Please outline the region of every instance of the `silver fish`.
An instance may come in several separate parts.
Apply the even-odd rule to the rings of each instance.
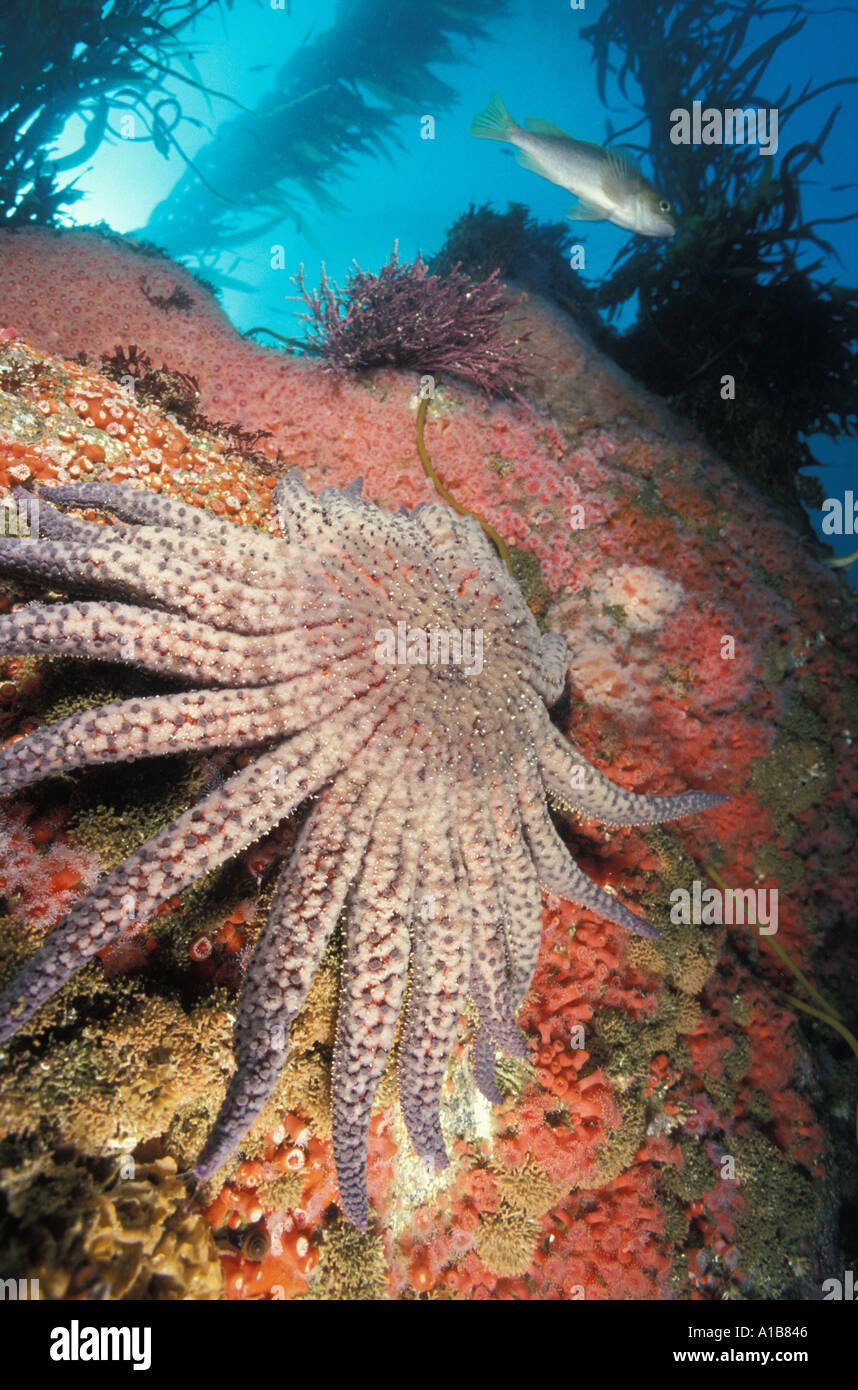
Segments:
[[[515,123],[497,92],[493,92],[486,108],[473,118],[469,132],[475,137],[507,142],[517,147],[517,163],[574,194],[579,200],[566,214],[572,220],[608,220],[623,228],[648,236],[667,237],[675,235],[676,227],[670,215],[671,205],[644,176],[631,156],[625,152],[574,139],[558,127],[542,119],[526,117],[525,128]]]

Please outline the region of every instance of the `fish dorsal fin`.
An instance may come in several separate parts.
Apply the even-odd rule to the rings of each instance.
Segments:
[[[531,134],[568,140],[573,138],[568,133],[558,126],[542,118],[526,117],[523,124]]]
[[[608,196],[619,200],[633,188],[638,188],[644,181],[640,168],[633,154],[628,150],[621,148],[611,148],[605,150],[607,161],[602,180],[603,189]]]

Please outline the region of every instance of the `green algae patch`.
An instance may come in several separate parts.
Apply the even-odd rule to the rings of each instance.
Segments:
[[[535,1070],[529,1059],[518,1058],[505,1054],[499,1054],[496,1059],[495,1072],[497,1082],[507,1099],[517,1104],[522,1099],[530,1085],[536,1082]]]
[[[120,1160],[95,1159],[74,1149],[51,1155],[38,1142],[4,1143],[0,1155],[0,1278],[37,1279],[42,1299],[100,1301],[216,1300],[223,1296],[223,1275],[212,1233],[203,1216],[188,1209],[187,1192],[170,1157],[139,1164],[127,1156]]]
[[[199,763],[179,757],[94,769],[76,786],[68,834],[73,845],[96,852],[108,870],[116,867],[147,839],[175,819],[197,801],[203,789],[203,778]]]
[[[553,1179],[528,1155],[518,1168],[512,1169],[491,1165],[490,1170],[493,1181],[505,1203],[528,1217],[537,1218],[548,1212],[565,1194],[566,1186]]]
[[[13,914],[2,914],[0,918],[0,988],[4,988],[14,978],[41,943],[44,938],[43,930]]]
[[[698,1142],[682,1134],[678,1141],[683,1163],[678,1166],[671,1164],[665,1165],[659,1178],[659,1191],[673,1197],[685,1204],[700,1200],[713,1189],[717,1176],[710,1159]]]
[[[772,878],[776,880],[779,891],[785,894],[791,893],[803,880],[805,872],[804,862],[796,855],[783,852],[776,843],[764,842],[757,850],[754,860],[754,873],[756,881]]]
[[[813,1236],[817,1219],[817,1194],[811,1181],[789,1162],[775,1145],[758,1130],[746,1137],[733,1137],[730,1141],[730,1152],[735,1161],[735,1177],[743,1198],[743,1208],[737,1213],[735,1242],[740,1254],[739,1267],[758,1298],[775,1298],[796,1296],[795,1286],[809,1260],[814,1244]]]
[[[616,1088],[612,1097],[620,1110],[621,1118],[619,1126],[608,1135],[598,1152],[596,1172],[591,1185],[598,1188],[615,1179],[632,1167],[635,1156],[645,1138],[648,1114],[644,1085],[642,1079],[624,1092]]]
[[[40,714],[44,723],[51,724],[77,713],[123,699],[141,698],[164,691],[165,682],[138,669],[99,661],[75,662],[60,658],[49,658],[42,661],[42,686],[39,703]]]
[[[604,614],[610,618],[614,625],[621,628],[625,628],[627,624],[627,614],[625,608],[620,604],[604,604],[602,610]]]
[[[370,1232],[361,1231],[337,1219],[324,1230],[319,1250],[319,1264],[310,1281],[310,1293],[304,1297],[312,1300],[373,1301],[386,1299],[388,1290],[388,1265],[381,1237]]]
[[[10,1133],[30,1133],[40,1124],[49,1128],[58,1144],[72,1143],[89,1152],[131,1149],[168,1131],[178,1110],[189,1103],[204,1104],[213,1113],[223,1091],[223,1059],[229,1054],[230,1032],[225,993],[217,990],[187,1013],[178,1000],[146,994],[138,977],[128,976],[107,982],[93,970],[89,998],[79,989],[76,999],[46,1006],[50,1011],[41,1025],[49,1034],[35,1039],[23,1030],[5,1068],[0,1099],[0,1129]]]
[[[644,476],[641,480],[633,501],[638,511],[647,517],[657,517],[670,514],[671,509],[665,504],[660,495],[655,480],[650,476]]]
[[[641,1030],[628,1014],[618,1009],[602,1008],[595,1014],[592,1025],[592,1037],[588,1046],[591,1057],[612,1078],[632,1075],[645,1065],[648,1057]]]
[[[797,832],[795,817],[825,800],[830,792],[834,777],[834,766],[829,745],[829,736],[825,723],[796,695],[792,695],[782,720],[772,748],[766,756],[753,761],[750,786],[763,805],[771,812],[781,839],[786,845],[792,842]]]
[[[525,602],[534,614],[541,631],[548,631],[544,624],[544,619],[551,600],[551,592],[542,577],[540,563],[537,557],[530,551],[511,546],[509,548],[512,574],[522,592]]]

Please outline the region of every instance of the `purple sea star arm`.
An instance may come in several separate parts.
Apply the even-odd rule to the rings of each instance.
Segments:
[[[278,482],[273,494],[284,539],[289,544],[301,545],[329,541],[331,532],[329,516],[319,499],[307,489],[297,468],[292,468]],[[355,495],[359,501],[359,492]]]
[[[40,537],[56,540],[65,540],[74,541],[93,536],[94,528],[90,522],[86,522],[67,516],[48,502],[44,493],[38,493],[38,533]],[[34,495],[25,489],[20,487],[13,490],[16,501],[25,508],[30,508]]]
[[[487,811],[470,777],[461,777],[457,780],[459,840],[465,868],[472,915],[472,938],[470,991],[482,1022],[499,1046],[519,1057],[527,1056],[527,1046],[513,1019],[510,967],[507,957],[504,918],[503,876]]]
[[[638,916],[588,878],[577,866],[557,833],[545,808],[544,796],[536,769],[524,755],[520,761],[517,778],[518,796],[524,831],[534,862],[539,880],[544,889],[564,899],[595,910],[619,926],[640,936],[657,937],[661,934],[642,918]]]
[[[542,636],[540,669],[543,679],[541,694],[549,708],[558,702],[565,688],[568,665],[568,653],[566,641],[561,635],[548,633]]]
[[[132,924],[147,920],[158,906],[250,844],[286,816],[348,762],[368,740],[379,720],[373,709],[380,699],[375,693],[363,702],[361,714],[355,722],[343,714],[301,733],[262,756],[146,842],[108,875],[63,919],[0,998],[0,1042],[6,1039],[91,957]]]
[[[283,545],[275,538],[219,520],[204,510],[153,492],[128,486],[91,482],[59,485],[44,489],[44,495],[53,503],[106,510],[123,520],[139,525],[178,530],[186,538],[203,540],[211,545],[222,546],[230,554],[251,564],[256,563],[269,566],[283,565]]]
[[[440,504],[422,504],[411,517],[382,513],[355,495],[355,490],[326,489],[317,499],[307,491],[296,469],[279,482],[277,491],[284,534],[292,543],[310,547],[326,557],[326,567],[335,571],[356,615],[375,612],[380,587],[385,586],[399,608],[410,613],[410,627],[430,632],[437,627],[439,613],[449,610],[454,620],[443,626],[445,638],[452,629],[473,631],[472,613],[475,601],[481,609],[489,600],[506,618],[488,639],[496,646],[495,662],[504,656],[522,666],[517,682],[539,664],[540,638],[531,612],[520,603],[520,593],[496,558],[478,573],[450,525],[451,511]],[[359,506],[367,520],[355,534],[354,511]],[[460,523],[483,535],[478,523],[453,517]],[[352,527],[350,546],[344,550],[340,537]],[[541,676],[531,684],[541,698],[543,683]]]
[[[416,897],[411,970],[411,989],[399,1059],[399,1085],[401,1109],[408,1133],[417,1155],[436,1168],[447,1167],[448,1160],[439,1121],[440,1093],[461,1014],[465,1006],[470,974],[470,937],[460,924],[467,918],[467,901],[463,894],[454,821],[450,809],[455,803],[454,787],[449,777],[436,777],[427,788],[419,869],[420,889]]]
[[[116,522],[101,525],[65,514],[48,500],[53,489],[46,489],[39,494],[39,536],[46,539],[83,545],[104,544],[115,542],[137,548],[144,537],[149,554],[171,561],[178,557],[195,568],[200,576],[218,574],[246,585],[256,602],[267,596],[259,590],[289,591],[289,576],[283,572],[287,560],[286,551],[278,564],[252,565],[238,556],[228,553],[223,545],[186,535],[176,528],[141,526]],[[25,501],[31,496],[23,489],[17,489],[15,495]]]
[[[221,1167],[235,1150],[276,1083],[286,1055],[288,1030],[301,1008],[346,900],[348,888],[360,867],[378,809],[399,763],[393,758],[389,777],[358,779],[346,772],[321,792],[303,826],[275,892],[267,922],[256,947],[243,984],[235,1025],[236,1068],[212,1131],[192,1171],[203,1182]]]
[[[380,581],[384,580],[393,594],[407,581],[407,601],[404,592],[400,604],[410,612],[412,627],[433,628],[439,612],[452,608],[461,610],[460,630],[472,626],[468,621],[472,600],[492,595],[507,611],[508,631],[495,633],[494,641],[521,660],[523,648],[534,661],[539,651],[539,635],[530,611],[510,602],[509,577],[494,557],[494,572],[482,571],[477,577],[472,560],[459,544],[449,525],[450,510],[437,504],[423,504],[412,517],[381,513],[350,490],[327,489],[317,498],[307,491],[296,469],[279,482],[276,492],[284,535],[291,543],[311,547],[326,556],[329,568],[336,559],[337,573],[357,610],[377,605]],[[354,533],[354,507],[362,507],[367,519],[359,532]],[[344,551],[340,536],[351,527],[353,532],[349,548]],[[441,543],[450,548],[439,557]],[[483,535],[476,522],[471,524]],[[358,598],[357,589],[366,599]]]
[[[513,1008],[517,1008],[530,985],[537,963],[541,939],[542,895],[535,867],[525,840],[514,779],[506,770],[487,767],[488,807],[499,861],[503,866],[503,885],[506,903],[504,927],[511,970],[511,997]]]
[[[472,1067],[475,1082],[481,1092],[492,1105],[503,1104],[506,1098],[497,1086],[495,1074],[496,1046],[487,1028],[481,1024],[477,1030],[473,1045],[472,1056]]]
[[[553,801],[561,807],[609,825],[638,826],[662,823],[713,809],[730,799],[726,794],[692,791],[669,795],[641,795],[618,786],[592,765],[558,732],[545,711],[534,708],[532,715],[533,735],[543,783]]]
[[[362,867],[349,897],[350,928],[345,949],[337,1022],[332,1084],[333,1142],[341,1205],[348,1218],[357,1226],[366,1227],[368,1217],[366,1190],[366,1149],[373,1099],[391,1046],[407,982],[418,843],[410,803],[407,777],[398,776],[375,820]]]

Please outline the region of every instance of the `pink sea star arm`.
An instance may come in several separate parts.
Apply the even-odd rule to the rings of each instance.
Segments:
[[[152,545],[144,529],[129,543],[121,543],[108,528],[91,527],[85,543],[43,540],[23,545],[17,540],[0,540],[0,571],[24,578],[55,581],[65,588],[105,591],[140,603],[183,614],[214,626],[245,634],[277,633],[300,623],[302,608],[312,604],[330,615],[343,610],[341,604],[308,584],[296,584],[279,599],[265,603],[249,584],[210,574],[200,577],[199,566]]]
[[[219,631],[204,624],[176,617],[166,624],[163,613],[116,602],[81,602],[50,605],[31,603],[0,619],[0,654],[31,654],[131,662],[153,671],[226,685],[252,683],[267,648],[263,643]]]
[[[542,678],[541,693],[548,708],[555,705],[564,691],[568,666],[568,654],[566,640],[560,635],[550,633],[542,635],[540,670]]]
[[[488,808],[499,861],[503,866],[503,884],[505,899],[504,928],[511,971],[511,998],[514,1009],[520,1004],[531,982],[537,963],[541,939],[542,894],[535,867],[524,837],[514,777],[505,769],[487,766]]]
[[[503,876],[487,810],[471,779],[461,776],[457,782],[458,799],[458,834],[466,874],[471,913],[472,946],[470,991],[482,1022],[498,1045],[519,1057],[527,1055],[526,1043],[513,1021],[510,966],[507,957],[505,926],[505,899],[501,885]]]
[[[41,779],[81,767],[191,751],[200,752],[214,748],[233,748],[279,740],[329,715],[372,688],[354,667],[351,681],[344,669],[341,682],[332,683],[328,672],[324,670],[273,685],[247,689],[203,690],[129,699],[86,710],[35,731],[0,750],[0,794],[5,795]]]
[[[188,619],[116,602],[83,602],[51,605],[31,603],[0,619],[0,654],[33,654],[128,662],[150,670],[203,683],[234,686],[272,683],[288,675],[296,659],[308,661],[308,633],[314,628],[311,650],[316,662],[345,658],[362,647],[364,638],[352,636],[346,648],[339,622],[307,622],[278,636],[276,648],[269,638],[238,635]]]

